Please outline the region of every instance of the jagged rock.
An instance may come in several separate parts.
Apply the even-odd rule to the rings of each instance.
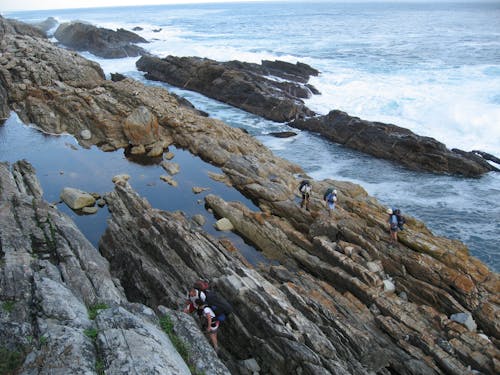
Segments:
[[[223,63],[203,58],[191,57],[180,57],[168,56],[163,59],[151,56],[143,56],[136,63],[138,69],[147,72],[146,78],[166,82],[172,85],[199,92],[205,95],[274,121],[282,122],[315,114],[305,106],[302,99],[310,97],[312,93],[302,82],[307,81],[310,75],[318,75],[317,71],[307,65],[299,63],[295,65],[285,62],[263,63],[262,65],[233,61]],[[290,81],[277,81],[267,77],[271,75],[285,77]]]
[[[46,34],[48,33],[48,31],[52,29],[56,26],[57,26],[58,22],[54,17],[49,17],[43,21],[37,23],[33,23],[32,25],[37,28],[39,29]]]
[[[6,163],[0,163],[0,277],[0,344],[3,354],[12,354],[10,358],[17,360],[9,364],[13,372],[25,374],[79,374],[94,373],[99,362],[101,371],[111,374],[132,373],[190,374],[189,368],[174,347],[168,335],[160,329],[159,321],[153,310],[139,304],[128,304],[119,281],[110,275],[108,263],[77,228],[70,218],[45,202],[32,166],[25,161],[14,163],[12,168]],[[208,353],[205,360],[212,362],[217,361],[216,355]],[[6,358],[1,357],[2,366]]]
[[[102,257],[63,215],[36,198],[42,195],[30,172],[19,166],[12,174],[0,166],[0,249],[0,301],[14,302],[11,313],[0,310],[0,336],[9,348],[27,344],[29,336],[40,338],[48,332],[38,301],[33,301],[34,271],[51,280],[64,280],[63,286],[87,306],[104,300],[113,308],[119,305],[133,313],[124,300],[118,278],[129,299],[155,308],[161,304],[173,309],[185,302],[185,288],[198,278],[208,278],[216,289],[233,304],[234,312],[218,332],[224,360],[231,373],[239,374],[240,361],[254,357],[263,373],[344,374],[464,374],[471,368],[486,373],[498,373],[500,318],[497,296],[499,280],[484,264],[469,256],[467,248],[459,242],[433,236],[424,224],[410,217],[398,247],[389,247],[384,207],[355,184],[337,181],[314,181],[310,213],[297,207],[299,175],[304,174],[300,167],[279,158],[246,133],[181,106],[175,98],[159,87],[149,87],[128,78],[118,82],[106,81],[98,67],[70,52],[59,49],[41,39],[6,33],[1,38],[0,76],[12,107],[25,122],[32,122],[52,133],[70,132],[78,138],[81,130],[88,127],[94,137],[88,142],[78,139],[83,146],[97,144],[104,150],[130,146],[122,128],[125,119],[139,106],[147,107],[158,120],[160,140],[184,149],[221,168],[229,183],[261,209],[253,211],[242,202],[226,202],[222,197],[206,196],[206,203],[217,217],[228,217],[235,226],[234,230],[274,266],[251,266],[235,246],[207,234],[179,212],[170,213],[154,209],[123,180],[116,182],[114,191],[105,196],[111,215],[99,249],[110,261],[114,278],[110,278]],[[479,329],[491,338],[490,342],[447,317],[458,311],[470,311]],[[327,186],[335,186],[342,198],[332,219],[327,218],[322,195]],[[98,358],[90,352],[70,352],[57,363],[75,363],[82,357],[84,369]],[[48,337],[51,356],[63,350],[56,331]],[[74,335],[81,348],[95,348],[79,328]],[[394,280],[398,293],[385,294],[382,281],[389,277]],[[42,350],[29,353],[27,358],[40,359],[44,373]],[[383,267],[374,273],[367,264],[378,261]],[[41,332],[31,319],[40,313]],[[0,33],[6,24],[0,18]],[[404,292],[408,300],[397,296]]]
[[[178,182],[174,180],[171,176],[163,175],[161,175],[160,178],[163,182],[164,181],[170,185],[174,187],[176,187],[178,186]]]
[[[133,44],[134,43],[148,43],[145,39],[134,33],[124,29],[112,30],[98,27],[88,24],[80,22],[68,22],[60,24],[54,34],[57,40],[63,44],[78,51],[88,51],[99,57],[110,58],[119,58],[137,56],[147,53],[144,49]]]
[[[165,171],[166,171],[170,174],[168,175],[174,175],[180,172],[180,165],[177,163],[166,161],[162,161],[161,165]]]
[[[194,215],[192,219],[193,219],[194,222],[200,226],[203,226],[206,222],[206,220],[204,216],[200,214],[196,214],[198,215]]]
[[[205,191],[209,190],[209,188],[200,187],[196,187],[196,186],[192,188],[192,192],[195,194],[199,194]]]
[[[196,370],[203,374],[224,375],[229,375],[230,373],[226,367],[220,360],[205,335],[203,335],[199,328],[201,326],[190,316],[183,312],[177,311],[161,306],[158,309],[162,315],[168,316],[172,321],[174,334],[189,346],[189,352],[192,364]]]
[[[159,136],[158,132],[158,121],[155,115],[147,108],[142,105],[134,110],[125,120],[123,130],[129,141],[133,145],[140,145],[151,144],[157,141]]]
[[[119,184],[122,183],[122,184],[128,181],[131,177],[130,175],[126,174],[120,174],[115,176],[112,178],[112,182],[115,184]]]
[[[37,27],[14,19],[6,19],[2,17],[1,19],[0,32],[0,36],[7,34],[17,34],[34,37],[41,38],[46,38],[45,33]]]
[[[66,187],[62,191],[60,195],[60,199],[70,207],[71,209],[76,210],[81,209],[88,206],[94,206],[96,199],[92,195],[88,193],[75,188]]]
[[[477,177],[489,171],[497,170],[483,159],[471,152],[468,153],[460,150],[448,150],[445,145],[432,138],[419,136],[407,129],[394,125],[367,121],[351,116],[344,112],[335,110],[324,116],[319,116],[308,119],[299,119],[292,121],[289,125],[299,129],[312,131],[320,134],[326,138],[354,149],[382,158],[394,161],[414,170],[421,170],[439,173],[445,173],[462,175],[468,177]]]

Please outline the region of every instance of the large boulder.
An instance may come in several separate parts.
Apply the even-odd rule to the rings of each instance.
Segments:
[[[110,58],[119,58],[137,56],[147,53],[143,48],[134,45],[134,43],[148,43],[145,39],[134,33],[124,29],[112,30],[104,28],[100,28],[92,25],[80,22],[71,22],[60,24],[54,35],[58,41],[66,46],[79,51],[88,51],[99,57]]]
[[[324,116],[319,116],[307,119],[299,119],[292,121],[289,125],[296,128],[321,134],[325,138],[371,155],[397,162],[411,169],[442,173],[461,175],[468,177],[478,177],[486,172],[498,170],[481,157],[473,152],[466,152],[459,150],[448,150],[444,144],[432,138],[420,136],[407,129],[395,125],[363,120],[338,110],[334,110]]]
[[[271,120],[283,122],[315,114],[304,105],[303,99],[311,96],[316,91],[305,85],[311,75],[317,75],[318,71],[302,63],[292,64],[284,62],[265,62],[261,65],[236,61],[220,62],[204,58],[168,56],[162,59],[151,56],[143,56],[136,63],[138,69],[147,72],[146,78],[166,82],[172,85],[199,92],[207,96],[232,105]],[[288,79],[286,81],[273,79],[269,76],[277,76]]]

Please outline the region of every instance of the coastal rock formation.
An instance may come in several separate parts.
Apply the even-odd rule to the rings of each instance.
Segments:
[[[134,33],[124,29],[112,30],[104,28],[100,28],[86,23],[78,22],[70,22],[59,25],[54,35],[59,42],[66,46],[79,51],[88,51],[99,57],[108,58],[114,58],[131,57],[146,54],[146,50],[133,44],[136,43],[148,43],[145,39]]]
[[[160,320],[151,309],[143,305],[128,302],[119,281],[110,275],[108,263],[81,233],[71,219],[43,200],[42,192],[31,165],[25,161],[19,161],[11,167],[5,163],[0,164],[0,367],[5,374],[78,374],[101,373],[105,371],[109,374],[132,373],[192,374],[188,366],[160,326]],[[203,357],[206,362],[213,362],[214,358],[207,357]]]
[[[319,72],[305,64],[300,63],[292,64],[280,61],[263,61],[261,65],[236,61],[220,62],[204,58],[168,56],[162,59],[151,56],[143,56],[136,63],[138,69],[147,72],[146,78],[163,82],[197,92],[274,121],[282,122],[313,115],[314,112],[305,107],[302,99],[307,98],[318,91],[310,86],[305,85],[311,75],[317,75]]]
[[[413,170],[420,170],[438,173],[462,175],[466,177],[478,177],[487,172],[498,170],[475,152],[467,152],[455,149],[451,150],[447,149],[445,145],[432,138],[420,136],[407,129],[390,124],[366,121],[349,115],[343,111],[334,110],[324,116],[319,116],[307,119],[298,119],[288,124],[293,127],[318,133],[330,140],[377,157],[397,162]]]
[[[47,19],[41,22],[31,24],[35,27],[39,29],[46,34],[52,29],[56,27],[58,25],[58,21],[53,17],[48,17]]]
[[[66,217],[42,201],[40,189],[29,167],[0,168],[0,298],[2,304],[0,332],[9,352],[35,338],[37,345],[25,359],[23,369],[36,362],[49,374],[49,364],[61,365],[62,373],[73,373],[77,362],[90,373],[101,357],[107,373],[133,372],[133,368],[145,366],[144,372],[154,372],[153,366],[170,366],[172,373],[185,373],[186,367],[158,329],[156,311],[178,310],[185,298],[185,290],[196,279],[205,278],[233,304],[234,312],[220,329],[221,358],[232,374],[248,374],[248,367],[259,368],[262,374],[466,374],[476,371],[489,375],[500,372],[500,334],[499,277],[471,255],[462,243],[433,235],[422,223],[410,217],[397,245],[389,245],[385,208],[356,184],[337,181],[314,181],[310,211],[299,209],[297,187],[301,178],[308,178],[299,166],[277,157],[247,133],[184,107],[163,88],[147,86],[128,78],[116,82],[104,80],[101,68],[69,51],[60,49],[41,39],[8,33],[0,41],[0,80],[7,92],[9,106],[24,120],[52,133],[71,132],[83,146],[97,145],[104,150],[131,147],[137,138],[124,130],[126,118],[135,118],[155,135],[146,146],[174,144],[221,168],[229,183],[261,209],[254,211],[241,202],[229,202],[217,195],[206,195],[205,202],[217,218],[229,219],[235,230],[270,262],[253,267],[228,240],[217,240],[193,224],[182,212],[171,213],[155,209],[132,189],[125,178],[115,178],[115,188],[105,196],[111,216],[98,248],[110,263],[112,278],[105,261]],[[337,187],[339,200],[331,219],[325,211],[322,195],[327,186]],[[450,317],[458,313],[470,314],[478,330],[458,323]],[[86,310],[101,303],[106,303],[93,321]],[[174,331],[183,332],[185,315],[175,316]],[[215,362],[208,349],[200,364]],[[91,139],[80,138],[83,129],[90,130]],[[187,342],[195,347],[201,333]]]

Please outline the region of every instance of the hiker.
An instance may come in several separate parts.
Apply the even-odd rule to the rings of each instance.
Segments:
[[[310,195],[312,187],[309,181],[310,180],[302,180],[299,186],[299,191],[301,192],[302,198],[300,205],[301,208],[304,208],[305,205],[306,210],[309,211],[309,203]]]
[[[200,301],[205,302],[206,298],[206,293],[200,290],[193,287],[188,291],[187,302],[187,306],[184,308],[184,312],[189,313],[191,313],[197,310],[198,305],[197,307],[196,301],[198,300],[202,300]]]
[[[328,210],[330,218],[332,216],[332,212],[335,208],[336,203],[337,199],[337,191],[336,189],[328,188],[324,195],[324,199],[326,203],[326,206]]]
[[[209,335],[210,340],[215,350],[218,351],[217,331],[221,322],[216,318],[216,315],[210,306],[207,305],[204,301],[200,299],[196,299],[194,303],[197,306],[197,310],[200,317],[203,318],[202,326],[204,330],[206,326],[206,331]]]
[[[391,208],[387,209],[387,213],[389,217],[388,223],[389,221],[390,241],[392,243],[397,243],[398,241],[397,235],[398,231],[402,231],[404,227],[405,220],[401,213],[400,209],[389,209]]]

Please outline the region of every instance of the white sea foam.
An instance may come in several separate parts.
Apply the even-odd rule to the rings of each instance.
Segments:
[[[308,106],[319,113],[325,114],[333,109],[339,109],[363,119],[391,123],[408,128],[420,135],[433,137],[452,148],[456,147],[466,150],[478,149],[500,155],[500,105],[488,101],[488,97],[494,96],[500,86],[500,77],[484,76],[482,67],[437,72],[414,72],[409,75],[370,73],[344,69],[324,73],[317,77],[312,77],[311,82],[321,93],[306,101]]]

